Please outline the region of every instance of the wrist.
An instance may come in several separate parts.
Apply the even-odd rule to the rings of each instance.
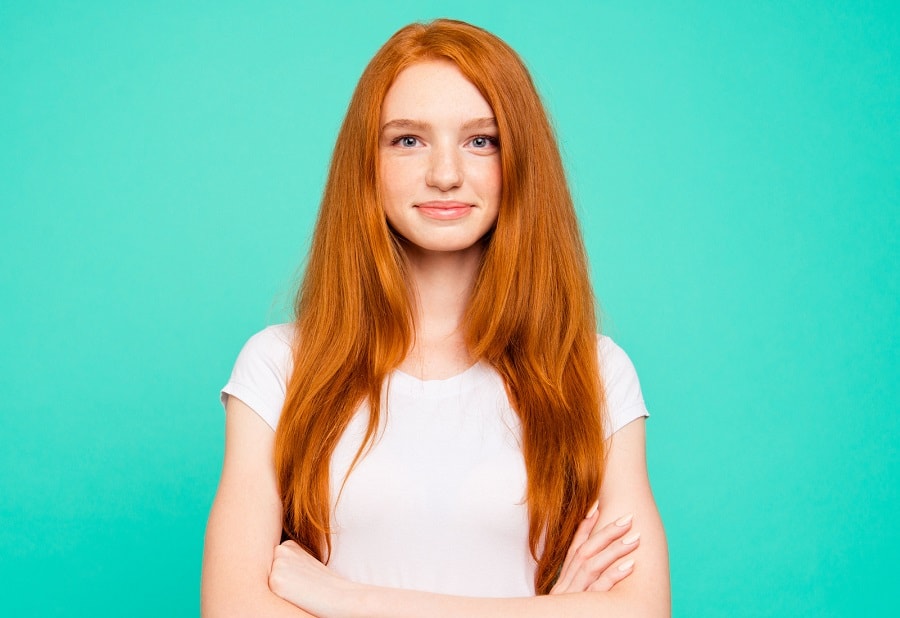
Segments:
[[[392,588],[352,583],[352,594],[348,593],[342,601],[347,612],[341,618],[396,618],[404,605],[403,600],[397,598],[398,591]],[[403,591],[407,594],[412,594],[412,591]]]
[[[338,594],[339,611],[337,615],[340,618],[376,618],[383,615],[387,615],[384,611],[384,588],[352,582],[346,582],[347,587]]]

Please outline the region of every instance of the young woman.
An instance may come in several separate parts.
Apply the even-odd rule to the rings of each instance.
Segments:
[[[441,20],[404,27],[376,54],[360,79],[338,138],[293,324],[270,327],[248,341],[222,394],[226,407],[226,450],[221,482],[208,522],[201,597],[204,616],[656,616],[670,614],[666,541],[647,478],[644,448],[644,403],[628,356],[608,338],[596,335],[595,310],[581,238],[554,136],[527,70],[513,50],[493,35],[460,21]]]

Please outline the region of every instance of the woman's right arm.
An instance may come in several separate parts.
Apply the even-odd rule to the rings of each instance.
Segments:
[[[230,396],[226,406],[225,454],[221,479],[209,518],[206,532],[201,585],[201,615],[205,618],[256,616],[279,618],[298,618],[310,615],[272,593],[268,584],[275,546],[280,544],[282,508],[273,466],[274,432],[258,415],[239,399]]]

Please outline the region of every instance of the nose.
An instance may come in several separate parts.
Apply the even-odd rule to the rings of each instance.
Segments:
[[[432,152],[426,179],[426,184],[445,192],[462,185],[463,177],[460,155],[456,148],[444,146],[434,146]]]

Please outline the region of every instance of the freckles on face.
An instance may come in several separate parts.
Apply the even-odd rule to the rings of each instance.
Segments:
[[[389,89],[382,106],[379,142],[379,180],[386,218],[393,230],[413,247],[425,251],[463,251],[480,247],[479,241],[492,229],[497,219],[501,194],[500,149],[497,123],[492,109],[476,87],[450,61],[434,60],[414,64],[401,71]]]

